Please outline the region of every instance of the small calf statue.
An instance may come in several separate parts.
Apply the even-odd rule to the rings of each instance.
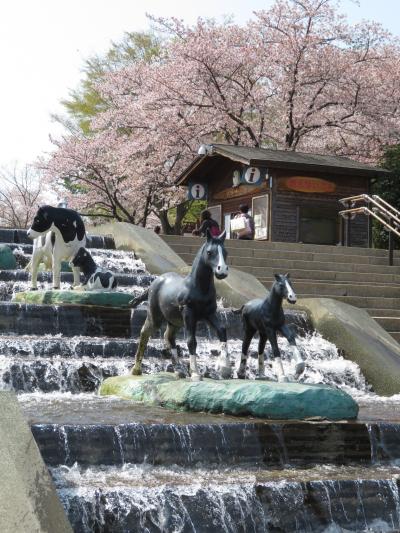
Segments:
[[[117,286],[117,281],[114,275],[111,271],[106,271],[97,266],[92,256],[85,248],[81,247],[73,258],[69,265],[72,267],[79,268],[84,275],[84,279],[81,286],[84,290],[91,291],[107,291],[115,289]]]
[[[48,264],[52,263],[53,277],[53,289],[59,289],[60,285],[60,278],[61,264],[62,260],[70,261],[72,257],[76,254],[79,248],[86,245],[86,234],[84,224],[82,219],[76,211],[60,207],[54,207],[46,205],[39,208],[35,216],[31,226],[27,231],[28,237],[34,240],[34,245],[32,259],[29,267],[32,273],[32,289],[37,289],[37,276],[39,264],[44,258]],[[79,268],[73,268],[74,280],[74,286],[79,285]]]
[[[287,381],[283,368],[280,352],[277,341],[277,332],[281,333],[289,341],[292,357],[295,363],[295,377],[298,378],[306,367],[295,341],[295,336],[291,330],[285,323],[285,316],[282,307],[283,298],[292,304],[296,303],[297,298],[289,279],[289,274],[281,275],[275,273],[275,281],[265,299],[255,299],[246,303],[239,311],[242,315],[244,333],[242,347],[241,361],[237,372],[238,378],[245,379],[245,374],[248,348],[255,333],[259,332],[258,358],[259,364],[259,377],[265,377],[264,351],[267,340],[271,343],[274,370],[279,381]]]

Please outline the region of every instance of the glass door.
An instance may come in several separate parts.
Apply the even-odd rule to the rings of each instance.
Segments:
[[[229,239],[231,238],[231,231],[230,227],[231,215],[230,213],[225,213],[224,216],[224,228],[226,232],[226,238]]]
[[[207,207],[208,210],[211,214],[212,219],[216,221],[221,229],[221,213],[222,215],[221,205],[216,205],[218,206]]]
[[[255,239],[262,240],[267,240],[269,237],[269,195],[261,195],[263,196],[252,197],[252,215],[254,220],[255,228]]]

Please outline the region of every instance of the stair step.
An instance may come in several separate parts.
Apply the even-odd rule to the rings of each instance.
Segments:
[[[169,468],[130,465],[126,467],[91,468],[89,472],[76,466],[70,470],[63,467],[52,469],[52,474],[74,531],[130,531],[134,532],[149,531],[249,532],[282,531],[398,531],[400,526],[398,507],[400,484],[398,480],[399,467],[373,470],[347,467],[342,475],[320,473],[317,469],[274,472],[264,468],[197,469]]]
[[[81,465],[118,465],[122,463],[131,463],[170,464],[193,466],[199,463],[228,465],[263,464],[266,469],[280,467],[284,461],[295,466],[317,464],[349,464],[360,460],[366,464],[371,462],[370,431],[379,439],[385,438],[388,443],[386,450],[394,460],[400,457],[400,443],[395,439],[400,426],[393,424],[381,431],[381,424],[372,424],[369,431],[367,423],[348,422],[344,423],[318,423],[296,422],[270,424],[264,421],[249,421],[242,417],[237,418],[198,413],[163,413],[160,409],[138,404],[137,409],[128,412],[128,402],[105,404],[99,399],[90,400],[86,421],[77,425],[58,423],[52,424],[36,423],[31,427],[46,463],[52,466],[63,464],[68,451],[67,465],[72,465],[76,462]],[[94,410],[95,406],[104,412],[104,419],[108,420],[112,410],[118,409],[114,421],[126,417],[120,424],[107,424]],[[83,415],[85,407],[83,403],[76,412],[77,418]],[[94,441],[98,444],[95,449],[90,449],[85,443]],[[38,408],[39,414],[44,406],[39,403]],[[88,422],[91,418],[100,422]],[[23,401],[22,408],[26,412]]]
[[[384,317],[374,316],[374,320],[379,323],[382,327],[388,331],[393,332],[400,332],[400,317],[387,317],[389,316]]]
[[[251,250],[233,249],[226,245],[229,260],[234,264],[240,264],[244,265],[249,264],[265,262],[275,258],[297,261],[313,261],[325,263],[335,263],[337,262],[355,264],[366,264],[382,266],[389,266],[388,258],[377,256],[359,255],[307,252],[296,251],[258,250]],[[186,257],[192,262],[198,250],[198,247],[190,247],[177,245],[172,248],[180,255]],[[395,259],[395,266],[400,264],[399,260]]]
[[[391,274],[400,275],[400,267],[396,266],[390,266],[376,265],[364,263],[362,264],[312,261],[294,260],[284,259],[276,257],[261,262],[261,269],[270,268],[278,272],[284,270],[292,272],[299,270],[328,271],[332,271],[333,264],[335,271],[342,272],[354,272],[361,273],[366,275],[370,273],[385,274],[383,275]],[[256,259],[250,260],[249,265],[241,265],[239,261],[228,256],[228,264],[240,270],[249,271],[256,266]],[[192,264],[195,256],[194,254],[178,254],[187,264]]]
[[[367,284],[339,283],[330,283],[314,281],[307,282],[297,280],[294,285],[295,290],[297,295],[302,295],[306,294],[313,295],[313,297],[330,297],[335,298],[339,296],[370,297],[400,298],[400,286],[386,285],[379,285],[375,284],[371,285]],[[264,285],[269,288],[272,280],[261,280]]]
[[[394,308],[367,308],[365,309],[371,316],[376,317],[400,317],[400,308],[392,309]],[[399,303],[400,305],[400,301],[399,299]]]
[[[268,250],[300,252],[309,252],[331,254],[354,255],[364,255],[384,258],[388,258],[388,251],[384,249],[380,249],[361,247],[349,247],[326,245],[318,245],[297,243],[281,242],[255,241],[241,241],[234,239],[229,239],[225,241],[227,249],[233,249],[246,250],[246,254],[250,250]],[[198,250],[204,239],[196,237],[185,237],[173,235],[162,235],[163,240],[174,248],[177,246],[188,246]],[[400,257],[400,251],[395,250],[394,255]]]
[[[400,332],[396,331],[397,332],[388,331],[388,332],[396,341],[400,343]]]

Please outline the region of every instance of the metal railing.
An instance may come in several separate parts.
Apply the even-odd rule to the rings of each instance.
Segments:
[[[368,241],[369,247],[372,247],[372,219],[376,220],[383,225],[389,234],[389,265],[393,266],[394,242],[393,235],[400,237],[400,211],[395,208],[390,204],[377,195],[372,195],[363,194],[341,199],[340,202],[346,209],[339,212],[345,221],[345,228],[342,224],[342,244],[346,244],[346,246],[350,246],[351,236],[351,220],[360,214],[368,216]],[[358,205],[363,202],[365,205]]]

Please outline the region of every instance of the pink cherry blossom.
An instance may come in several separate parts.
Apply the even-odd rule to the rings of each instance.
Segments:
[[[400,62],[399,43],[378,24],[365,22],[351,27],[337,11],[332,0],[277,0],[270,9],[256,13],[255,19],[244,26],[199,19],[193,27],[175,19],[152,20],[166,36],[161,56],[151,62],[138,61],[122,69],[110,72],[98,83],[97,89],[107,106],[92,121],[92,134],[86,137],[82,134],[69,135],[55,142],[57,149],[49,159],[43,162],[48,180],[61,196],[66,196],[66,183],[70,185],[69,203],[82,211],[110,214],[120,220],[144,224],[151,213],[159,214],[183,201],[185,192],[173,186],[175,179],[193,159],[200,144],[216,142],[345,155],[364,161],[376,162],[386,145],[399,142]]]

